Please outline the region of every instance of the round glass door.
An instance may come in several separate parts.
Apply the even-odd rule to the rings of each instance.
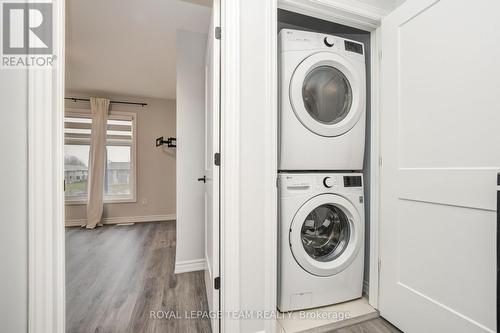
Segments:
[[[330,276],[341,272],[353,261],[362,245],[364,225],[356,209],[347,199],[335,194],[322,194],[312,198],[302,205],[295,215],[290,227],[289,238],[291,251],[298,264],[309,273],[320,276]]]
[[[336,68],[329,66],[319,66],[310,71],[305,78],[302,89],[302,96],[306,110],[314,119],[324,124],[336,124],[343,120],[347,115],[352,105],[352,92],[350,84],[348,80],[344,74]]]
[[[312,258],[321,262],[326,262],[334,260],[342,254],[348,245],[350,236],[350,226],[349,221],[345,213],[339,208],[330,204],[324,204],[312,210],[306,218],[302,226],[301,231],[302,244],[307,254]]]
[[[319,52],[310,56],[299,64],[292,75],[290,83],[289,96],[292,108],[299,121],[308,129],[318,135],[329,137],[338,136],[348,132],[358,121],[365,111],[366,80],[364,67],[354,64],[340,55],[329,52]]]

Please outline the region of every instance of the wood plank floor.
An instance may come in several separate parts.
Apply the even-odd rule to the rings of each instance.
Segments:
[[[151,318],[151,311],[177,311],[182,315],[187,311],[208,311],[203,271],[174,275],[175,256],[175,222],[158,222],[156,223],[141,223],[130,226],[106,226],[92,230],[73,228],[66,228],[66,333],[127,333],[188,332],[211,332],[209,319],[159,319]]]
[[[388,322],[382,318],[378,318],[367,321],[354,325],[335,330],[328,333],[402,333],[401,331]]]

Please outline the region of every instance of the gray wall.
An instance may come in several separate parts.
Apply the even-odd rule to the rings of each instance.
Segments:
[[[1,149],[0,178],[0,272],[0,331],[20,333],[27,332],[27,196],[27,74],[25,70],[9,69],[0,71],[0,99],[1,103],[0,140]]]
[[[330,34],[357,41],[362,42],[365,47],[366,70],[367,76],[366,95],[367,101],[371,100],[370,74],[371,66],[370,61],[371,57],[370,38],[370,32],[365,31],[334,23],[319,19],[287,11],[283,10],[278,10],[278,30],[285,29],[290,29],[319,32]],[[364,167],[363,171],[364,177],[365,203],[365,255],[364,278],[365,282],[369,281],[369,247],[370,217],[369,213],[370,203],[370,139],[371,133],[369,125],[371,121],[371,112],[370,103],[368,102],[366,112],[367,122],[365,146]]]

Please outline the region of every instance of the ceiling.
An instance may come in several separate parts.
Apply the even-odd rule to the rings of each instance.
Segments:
[[[135,1],[113,0],[67,0],[66,9],[66,91],[121,96],[132,96],[156,98],[175,99],[176,93],[176,30],[204,33],[208,32],[211,10],[209,6],[212,0],[147,0]]]
[[[176,99],[176,30],[182,30],[201,33],[208,33],[212,0],[147,0],[135,1],[113,0],[66,0],[66,88],[67,92],[112,96],[130,96],[171,99]],[[336,0],[354,5],[357,3],[371,6],[386,12],[391,10],[405,0]]]
[[[387,13],[391,11],[397,7],[406,0],[348,0],[348,1],[351,5],[355,5],[356,2],[358,2],[365,5],[377,8],[386,12]]]

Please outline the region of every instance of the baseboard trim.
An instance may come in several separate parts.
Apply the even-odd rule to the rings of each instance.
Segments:
[[[206,264],[206,260],[204,259],[198,259],[196,260],[190,260],[186,261],[176,262],[175,267],[174,273],[177,274],[196,271],[205,270],[207,266]]]
[[[113,224],[136,223],[152,222],[167,221],[176,221],[176,214],[167,214],[165,215],[159,215],[137,216],[115,217],[107,217],[102,220],[103,224]],[[65,220],[65,227],[73,227],[80,226],[86,224],[86,219],[76,219],[72,220]]]

